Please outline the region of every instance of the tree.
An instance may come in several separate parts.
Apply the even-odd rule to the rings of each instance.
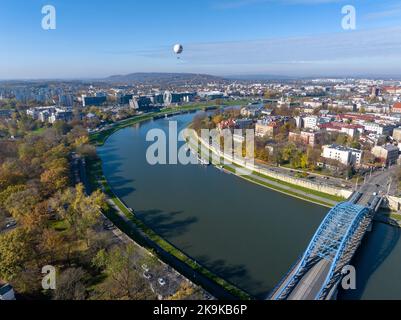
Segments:
[[[278,166],[280,166],[284,161],[283,157],[282,152],[280,149],[276,148],[275,148],[273,153],[273,157],[274,163]]]
[[[255,150],[255,154],[256,158],[262,161],[267,162],[270,160],[269,153],[265,146],[264,148],[256,148]]]
[[[24,214],[19,217],[19,221],[22,227],[24,227],[27,231],[36,233],[41,234],[43,230],[47,227],[47,222],[50,216],[48,201],[41,201],[43,202],[36,203],[33,207],[31,211]]]
[[[0,190],[3,190],[10,186],[16,185],[19,184],[24,184],[26,178],[24,174],[23,170],[17,161],[15,162],[7,161],[3,163],[3,164],[0,168]]]
[[[197,292],[195,291],[194,287],[189,284],[191,283],[184,281],[186,282],[181,283],[180,287],[176,293],[168,298],[168,300],[176,300],[174,301],[183,300],[188,300],[192,298]]]
[[[70,188],[59,194],[59,196],[53,199],[52,204],[53,208],[58,211],[61,216],[67,223],[74,239],[80,239],[85,238],[89,247],[89,240],[88,233],[91,227],[92,227],[97,223],[97,219],[100,214],[100,210],[108,209],[104,194],[100,191],[96,191],[89,196],[85,195],[83,184],[79,184],[74,188]]]
[[[16,184],[18,185],[13,185],[9,186],[4,190],[0,192],[0,211],[6,211],[7,207],[5,205],[7,199],[15,193],[17,193],[26,190],[27,186],[23,185],[20,185]]]
[[[19,228],[7,233],[0,236],[0,278],[7,281],[11,281],[16,278],[19,273],[24,269],[24,265],[26,261],[30,258],[31,254],[30,247],[28,244],[30,239],[28,233],[24,230]]]
[[[345,134],[339,134],[336,140],[336,144],[344,146],[346,146],[348,142],[348,136]]]
[[[304,169],[308,168],[309,164],[309,161],[308,154],[305,153],[301,153],[300,162],[300,166],[303,170]]]
[[[46,152],[43,157],[46,161],[57,160],[63,158],[67,158],[70,150],[69,149],[67,146],[62,143],[53,147]]]
[[[60,258],[62,253],[64,244],[64,240],[61,234],[51,229],[44,229],[42,235],[42,240],[40,243],[40,248],[43,253],[47,258],[48,263],[51,263],[56,261],[56,259]]]
[[[93,260],[93,265],[102,270],[107,277],[106,279],[97,289],[98,294],[104,299],[123,300],[142,300],[155,298],[154,294],[151,291],[147,282],[142,276],[140,269],[135,261],[137,256],[135,247],[131,244],[124,250],[117,247],[113,248],[109,253],[104,250],[99,251],[95,258]]]
[[[88,158],[96,158],[97,153],[96,151],[96,147],[92,145],[88,144],[84,144],[76,148],[76,152],[81,156]]]
[[[37,188],[33,187],[17,192],[10,195],[5,202],[5,206],[10,214],[17,220],[21,218],[25,215],[30,214],[33,210],[36,204],[41,201],[41,197],[39,192]]]
[[[69,171],[69,165],[67,159],[63,158],[59,158],[52,161],[48,162],[44,164],[45,171],[41,174],[40,179],[48,193],[51,194],[57,191],[57,190],[61,190],[67,187],[69,183],[68,173]]]
[[[292,143],[288,143],[282,150],[282,157],[285,162],[290,162],[291,160],[294,156],[297,151],[296,145]]]
[[[316,168],[316,166],[319,161],[321,157],[321,149],[319,148],[308,147],[307,151],[308,163],[310,169],[315,170]]]
[[[69,144],[73,144],[77,141],[76,140],[82,137],[88,137],[88,133],[86,129],[84,127],[80,126],[75,126],[67,135],[67,140]]]
[[[361,145],[359,141],[358,140],[354,140],[350,142],[349,145],[352,148],[360,150],[361,149]]]
[[[81,268],[69,268],[62,272],[57,279],[57,285],[53,297],[54,300],[74,300],[72,301],[80,300],[84,300],[87,296],[85,285],[85,279],[87,276],[86,272]]]
[[[56,121],[53,125],[53,129],[60,135],[64,135],[66,134],[72,129],[70,125],[63,121]]]

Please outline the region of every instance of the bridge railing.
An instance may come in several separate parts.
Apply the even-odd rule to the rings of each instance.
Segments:
[[[273,297],[278,290],[284,283],[285,281],[293,271],[300,262],[302,258],[302,255],[300,255],[294,264],[292,264],[288,272],[282,277],[280,281],[268,295],[266,299],[268,300],[272,300]]]
[[[353,237],[355,233],[358,229],[363,221],[370,213],[370,209],[365,207],[356,206],[355,211],[359,209],[359,212],[356,214],[354,219],[347,230],[339,247],[336,255],[333,261],[329,272],[323,285],[321,289],[317,295],[316,298],[320,300],[325,299],[325,295],[329,286],[327,285],[331,282],[339,268],[343,269],[341,268],[344,266],[338,265],[345,251]]]

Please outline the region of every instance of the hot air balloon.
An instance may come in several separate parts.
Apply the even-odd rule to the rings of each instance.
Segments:
[[[183,52],[183,46],[180,44],[176,44],[175,46],[174,44],[173,50],[175,54],[176,54],[178,59],[179,59],[179,55]]]

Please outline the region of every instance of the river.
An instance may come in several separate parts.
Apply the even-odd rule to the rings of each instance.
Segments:
[[[137,216],[155,231],[181,250],[212,271],[253,295],[260,298],[265,297],[276,285],[305,249],[328,209],[278,193],[245,181],[233,175],[227,174],[211,166],[207,167],[198,165],[149,165],[146,159],[146,150],[152,143],[146,141],[146,134],[151,129],[157,128],[168,132],[169,120],[159,119],[120,130],[112,135],[103,146],[98,149],[98,153],[102,160],[104,173],[115,193],[130,207],[134,208]],[[399,240],[400,230],[383,224],[375,224],[373,231],[365,239],[354,260],[357,271],[357,290],[350,292],[340,293],[340,299],[401,299],[401,282],[397,276],[401,260],[401,244]],[[185,128],[193,118],[193,114],[185,114],[168,119],[177,121],[179,130]]]

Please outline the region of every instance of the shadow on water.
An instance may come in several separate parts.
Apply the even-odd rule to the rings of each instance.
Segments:
[[[190,217],[183,219],[177,219],[178,216],[183,213],[179,211],[173,212],[166,212],[161,210],[153,209],[155,210],[136,211],[136,215],[148,226],[163,237],[169,238],[172,237],[177,237],[186,233],[190,226],[198,222],[198,218],[194,217]]]
[[[375,272],[390,255],[400,239],[401,229],[385,225],[375,221],[372,232],[367,233],[360,247],[356,253],[352,261],[352,265],[356,267],[357,289],[355,290],[351,290],[347,291],[343,290],[339,290],[338,299],[341,300],[361,300],[370,278]]]
[[[135,182],[132,180],[126,179],[123,177],[119,176],[115,176],[113,177],[108,179],[109,183],[109,185],[113,186],[112,189],[115,194],[118,195],[119,198],[123,198],[130,195],[134,193],[137,189],[133,187],[126,185],[131,185]]]
[[[229,282],[237,284],[237,286],[248,292],[256,292],[262,288],[263,288],[263,283],[252,278],[247,270],[246,266],[242,265],[228,265],[227,262],[221,259],[215,260],[210,259],[208,256],[199,256],[195,259],[205,266],[214,273],[225,279],[227,279]],[[260,298],[264,294],[261,292],[256,295]]]

